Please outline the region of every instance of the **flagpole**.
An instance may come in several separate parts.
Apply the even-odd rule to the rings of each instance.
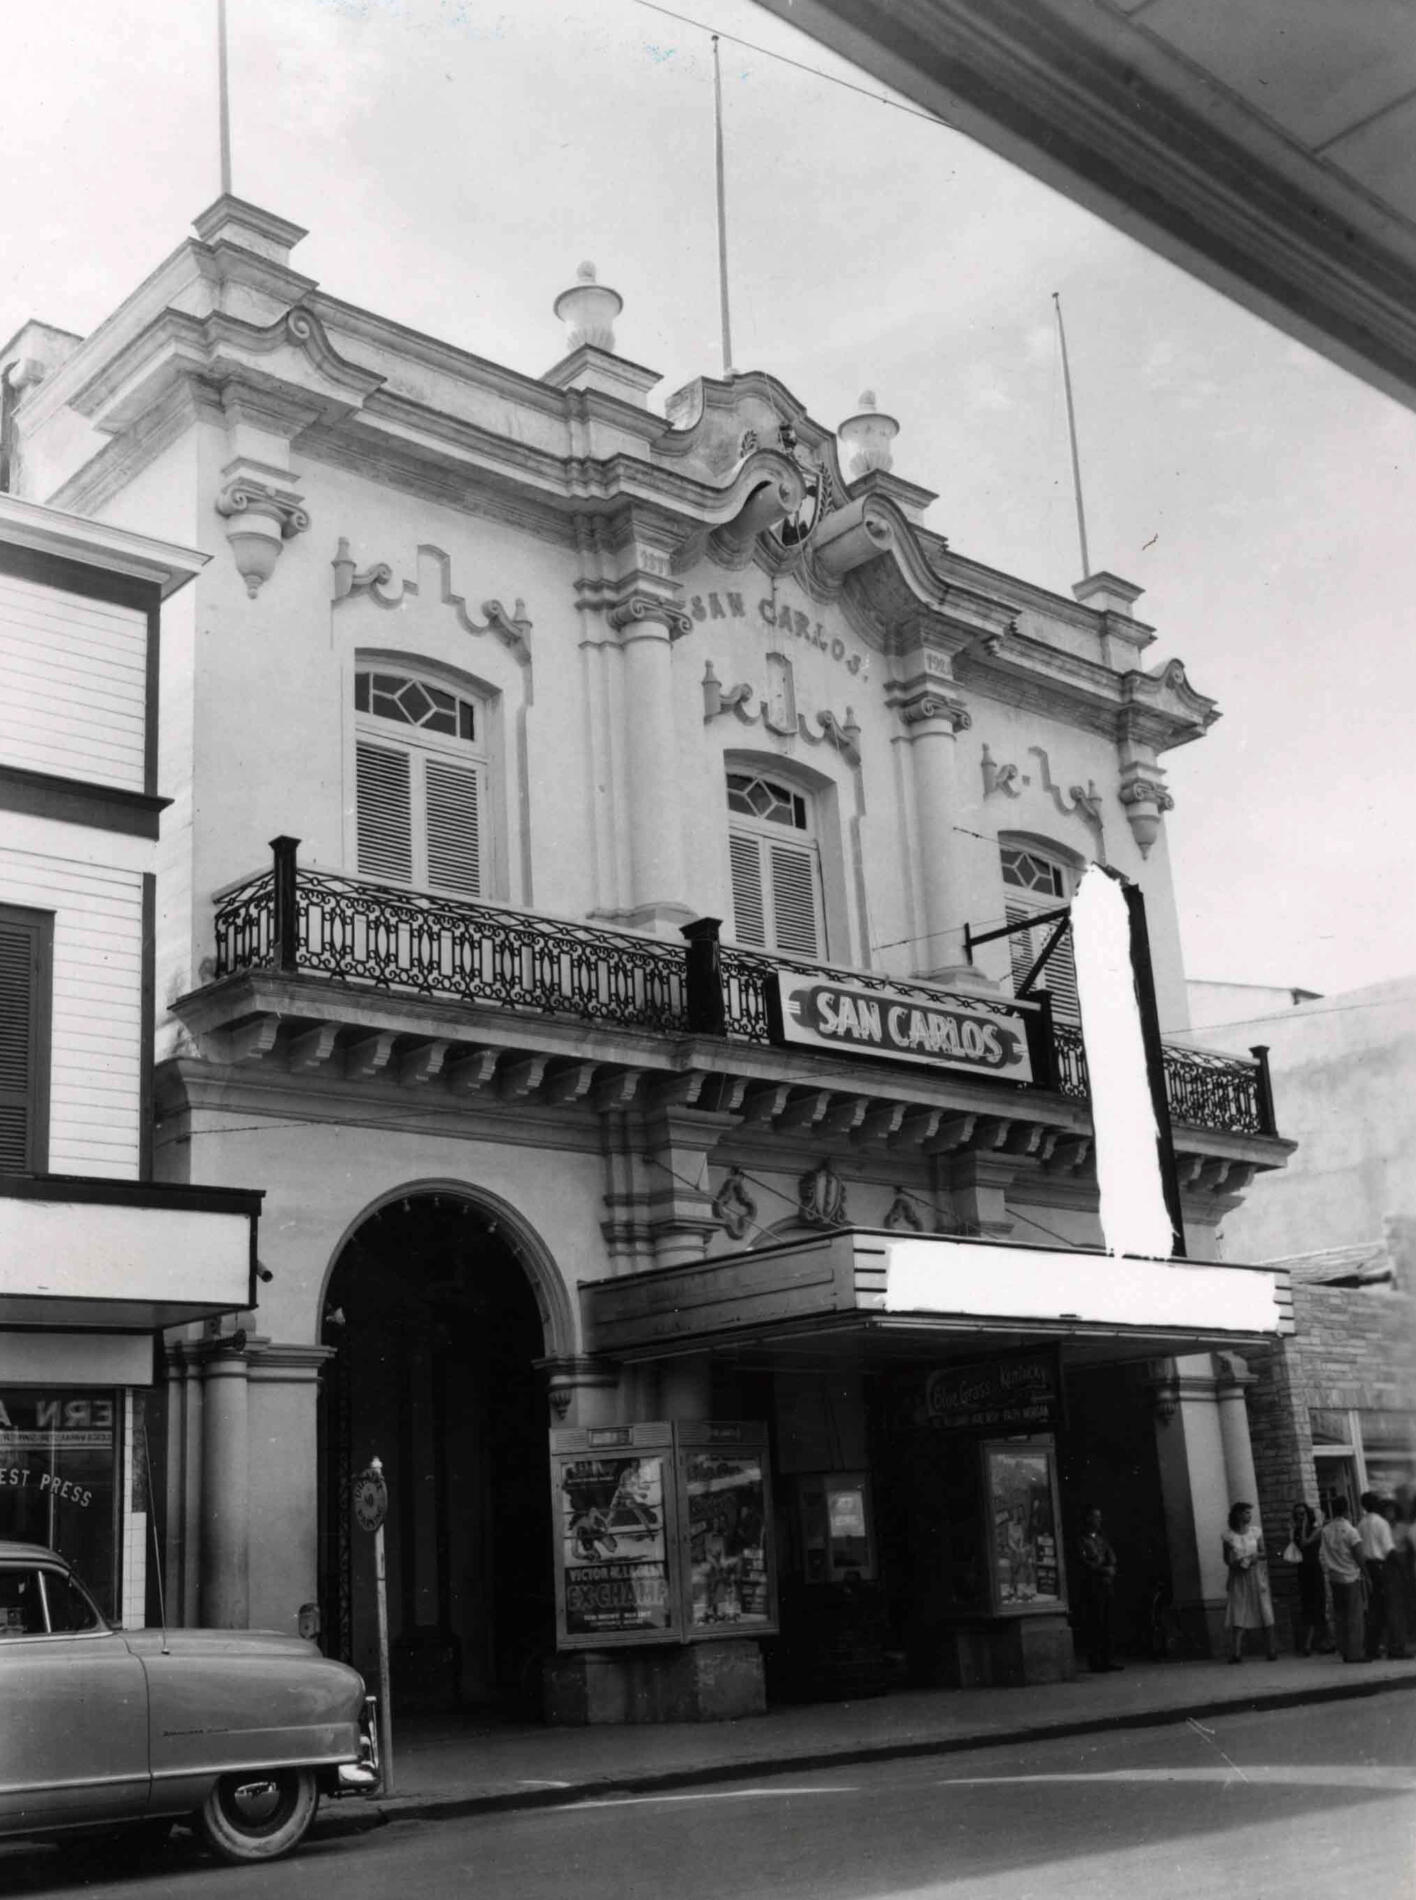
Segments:
[[[724,376],[732,374],[732,352],[729,301],[722,91],[718,34],[713,34],[712,39],[714,77],[715,120],[716,186],[723,370]]]
[[[1091,571],[1088,550],[1083,498],[1082,481],[1072,387],[1063,319],[1059,293],[1053,292],[1053,297],[1060,343],[1074,485],[1075,500],[1082,567],[1082,579],[1086,579]]]
[[[232,193],[232,180],[226,0],[217,0],[219,121],[220,139],[220,189],[223,196]]]

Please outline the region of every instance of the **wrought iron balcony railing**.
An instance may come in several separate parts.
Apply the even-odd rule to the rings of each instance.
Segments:
[[[769,1043],[768,982],[778,962],[761,953],[723,945],[694,925],[686,946],[471,901],[444,899],[296,866],[294,840],[278,839],[274,867],[219,895],[215,918],[217,977],[262,969],[320,975],[340,981],[660,1033],[684,1034],[708,1028],[747,1043]],[[1167,1094],[1174,1122],[1239,1134],[1276,1135],[1265,1049],[1254,1049],[1253,1061],[1167,1044],[1164,1053]],[[1081,1033],[1073,1024],[1049,1024],[1038,1080],[1069,1098],[1087,1100],[1089,1084]],[[935,1003],[948,994],[937,986],[784,959],[792,968],[849,980],[853,987],[901,992]],[[969,1007],[1008,1011],[1011,1001],[968,996]]]

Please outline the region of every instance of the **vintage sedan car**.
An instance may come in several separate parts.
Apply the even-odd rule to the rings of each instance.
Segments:
[[[161,1839],[179,1819],[191,1824],[218,1856],[233,1862],[268,1861],[293,1849],[310,1829],[322,1792],[367,1792],[379,1782],[374,1720],[361,1676],[298,1637],[260,1631],[116,1629],[108,1624],[66,1562],[49,1548],[0,1540],[0,1838],[64,1839],[81,1831],[122,1833],[132,1841]]]

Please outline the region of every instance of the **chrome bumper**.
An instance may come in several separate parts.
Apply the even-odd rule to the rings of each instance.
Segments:
[[[339,1795],[366,1794],[378,1790],[382,1779],[379,1755],[377,1709],[377,1699],[371,1695],[366,1697],[360,1720],[359,1753],[356,1762],[340,1764],[337,1771],[337,1784],[335,1792]]]

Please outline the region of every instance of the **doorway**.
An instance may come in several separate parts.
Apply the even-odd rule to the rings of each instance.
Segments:
[[[541,1659],[553,1640],[554,1610],[546,1405],[536,1364],[546,1347],[535,1295],[504,1225],[471,1199],[445,1192],[413,1194],[384,1206],[360,1226],[341,1252],[326,1293],[323,1339],[335,1352],[323,1376],[320,1407],[322,1615],[326,1649],[376,1678],[377,1647],[372,1538],[353,1522],[349,1483],[376,1455],[382,1460],[390,1497],[386,1541],[393,1702],[398,1710],[459,1710],[520,1716],[534,1711]]]

